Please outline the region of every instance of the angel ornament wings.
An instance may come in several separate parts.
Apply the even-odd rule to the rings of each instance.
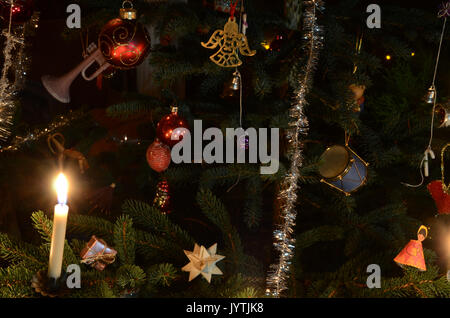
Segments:
[[[202,46],[209,49],[214,49],[219,47],[218,51],[209,58],[216,64],[223,67],[239,67],[242,63],[238,55],[238,52],[243,55],[248,56],[252,56],[256,54],[256,50],[250,50],[246,36],[238,31],[238,26],[234,17],[230,17],[224,27],[224,30],[216,30],[212,35],[207,43],[201,42]]]

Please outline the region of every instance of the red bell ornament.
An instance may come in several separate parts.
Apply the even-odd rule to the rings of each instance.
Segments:
[[[165,116],[158,122],[156,130],[156,134],[159,140],[171,147],[172,147],[176,144],[183,139],[183,136],[189,128],[187,121],[178,115],[177,111],[177,107],[172,107],[171,114]],[[172,135],[178,137],[178,141],[177,139],[172,140]]]
[[[441,149],[441,181],[438,180],[430,182],[427,187],[436,204],[437,209],[439,214],[450,214],[450,184],[445,184],[444,162],[445,152],[448,147],[450,147],[450,143],[448,143]]]
[[[428,184],[427,188],[434,200],[439,214],[450,214],[450,195],[444,191],[442,182],[438,180],[434,181],[433,181]]]
[[[169,147],[158,140],[155,140],[148,148],[146,154],[146,158],[148,163],[151,168],[157,172],[162,172],[166,170],[169,166],[171,161],[171,155]]]
[[[33,14],[34,8],[34,0],[15,0],[11,9],[11,2],[8,0],[0,0],[0,15],[2,19],[8,23],[11,16],[11,22],[15,24],[22,24],[30,20]]]

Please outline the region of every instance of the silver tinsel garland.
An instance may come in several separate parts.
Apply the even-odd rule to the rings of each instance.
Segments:
[[[0,78],[0,141],[6,141],[11,133],[10,129],[12,124],[12,118],[16,104],[17,96],[23,85],[25,76],[31,60],[29,57],[24,54],[25,42],[25,35],[28,28],[35,29],[38,27],[39,17],[39,13],[35,12],[29,22],[22,25],[13,25],[11,13],[7,29],[1,33],[5,39],[3,54],[4,61]],[[11,1],[12,8],[14,1]]]
[[[87,115],[84,111],[80,110],[76,111],[70,111],[65,115],[55,117],[53,121],[47,126],[42,128],[37,128],[29,132],[25,135],[21,136],[15,136],[8,145],[3,147],[0,144],[0,153],[17,151],[21,149],[25,146],[31,144],[29,143],[35,142],[44,137],[55,132],[56,131],[71,124],[73,121],[81,119]]]
[[[278,198],[281,203],[281,222],[273,232],[275,249],[280,253],[277,263],[271,264],[267,279],[267,285],[266,296],[280,297],[282,291],[287,289],[287,280],[289,276],[291,261],[294,253],[295,243],[295,239],[291,237],[293,233],[297,213],[296,209],[298,184],[299,177],[303,159],[303,137],[307,135],[309,127],[307,118],[304,113],[304,109],[307,105],[306,96],[312,87],[313,73],[317,64],[320,50],[323,44],[323,32],[322,27],[317,24],[317,12],[324,10],[324,2],[320,0],[304,1],[305,10],[303,26],[304,50],[306,54],[306,63],[301,69],[295,77],[298,78],[298,86],[295,90],[294,100],[291,108],[289,112],[292,119],[289,125],[290,127],[287,132],[287,138],[289,142],[289,156],[291,163],[289,170],[281,185]]]

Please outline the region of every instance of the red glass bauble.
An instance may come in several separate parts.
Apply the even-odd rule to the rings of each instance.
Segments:
[[[161,119],[157,125],[156,132],[157,138],[167,145],[171,147],[173,146],[183,139],[185,132],[184,128],[189,129],[187,121],[178,115],[176,109],[173,109],[171,114],[165,116]],[[172,134],[174,134],[174,136],[178,136],[179,140],[171,140]]]
[[[33,14],[33,9],[34,5],[33,4],[34,0],[15,0],[12,9],[12,23],[18,24],[22,24],[30,20]],[[2,19],[8,23],[10,18],[10,13],[11,5],[9,1],[5,0],[0,0],[0,15]]]
[[[155,140],[148,148],[146,154],[146,158],[149,165],[152,169],[158,172],[164,171],[169,167],[171,160],[171,155],[170,148],[158,140]]]
[[[118,18],[111,20],[105,25],[100,33],[98,41],[98,46],[107,62],[111,64],[113,67],[124,70],[127,70],[135,67],[142,63],[149,53],[151,45],[149,34],[143,25],[133,20]]]

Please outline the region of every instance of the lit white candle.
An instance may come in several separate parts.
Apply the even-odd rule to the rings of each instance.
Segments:
[[[54,186],[56,190],[58,198],[58,203],[55,207],[53,223],[53,229],[50,252],[48,274],[50,278],[58,279],[60,277],[62,265],[64,248],[65,236],[68,212],[69,208],[66,204],[67,202],[68,182],[64,174],[60,173],[55,181]]]

